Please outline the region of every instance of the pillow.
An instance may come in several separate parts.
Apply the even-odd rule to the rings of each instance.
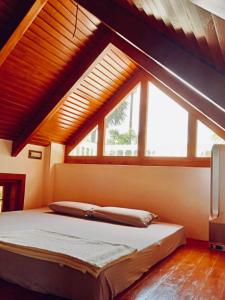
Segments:
[[[86,217],[90,215],[90,211],[95,208],[99,208],[99,206],[92,204],[79,202],[69,201],[57,201],[59,202],[54,202],[48,205],[49,208],[55,212],[68,215],[82,217]]]
[[[91,215],[97,218],[110,221],[114,221],[120,223],[138,227],[147,227],[153,219],[154,219],[158,217],[154,214],[147,211],[142,210],[132,209],[117,207],[98,207],[100,208],[96,208],[91,211]]]

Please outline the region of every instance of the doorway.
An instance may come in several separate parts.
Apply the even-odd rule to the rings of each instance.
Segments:
[[[23,210],[24,202],[25,183],[26,175],[22,174],[16,174],[0,173],[0,211],[3,212],[8,211]]]

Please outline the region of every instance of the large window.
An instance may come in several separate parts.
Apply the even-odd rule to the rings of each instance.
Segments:
[[[170,98],[158,88],[154,84],[150,83],[149,86],[148,112],[147,127],[146,156],[183,157],[187,156],[188,125],[188,112]]]
[[[152,78],[150,82],[144,77],[139,85],[134,88],[134,84],[130,87],[130,91],[125,99],[121,100],[124,95],[124,90],[120,99],[117,93],[115,98],[104,106],[98,113],[98,126],[91,132],[71,151],[71,146],[67,149],[71,156],[67,158],[67,162],[104,163],[121,164],[155,165],[198,166],[210,167],[211,146],[216,143],[221,143],[225,144],[224,140],[215,133],[219,133],[223,137],[222,130],[205,117],[201,113],[185,102],[159,82]],[[206,122],[210,127],[215,128],[215,132],[210,129],[200,121]],[[109,108],[114,104],[114,108],[109,112]]]
[[[137,156],[138,146],[138,140],[139,118],[140,96],[140,87],[138,87],[128,95],[129,96],[122,101],[106,118],[105,123],[105,132],[104,155],[107,156]]]
[[[225,144],[225,141],[221,138],[209,128],[201,122],[199,120],[197,123],[197,146],[196,153],[197,157],[210,157],[211,155],[211,151],[213,144]]]
[[[97,150],[98,132],[98,127],[96,127],[71,151],[69,155],[72,156],[96,156],[97,154]]]

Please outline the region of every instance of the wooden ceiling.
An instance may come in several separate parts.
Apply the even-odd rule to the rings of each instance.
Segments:
[[[171,40],[179,45],[186,50],[209,64],[225,74],[225,40],[224,36],[225,26],[225,21],[217,16],[199,6],[194,4],[191,0],[129,0],[117,0],[120,4],[123,3],[123,5],[129,9],[142,15],[150,24],[152,26],[166,35]],[[211,2],[211,6],[213,1],[198,1],[201,2]]]
[[[82,127],[85,122],[91,118],[116,91],[121,85],[127,81],[134,72],[137,67],[128,57],[115,47],[111,46],[100,60],[93,68],[73,90],[66,98],[53,116],[41,126],[37,133],[33,136],[30,142],[39,144],[45,140],[47,145],[49,141],[61,143],[67,143],[71,136],[75,134]]]
[[[196,107],[222,128],[225,128],[224,112],[220,109],[225,107],[225,41],[223,33],[225,26],[224,20],[187,0],[105,0],[101,3],[97,0],[29,0],[20,1],[0,0],[0,31],[3,32],[0,42],[0,109],[2,113],[0,121],[0,138],[13,140],[13,155],[17,155],[28,142],[46,146],[52,141],[67,144],[92,118],[113,96],[117,90],[127,83],[140,66],[163,82],[176,93]],[[216,85],[209,86],[208,82],[215,82]]]
[[[24,127],[29,123],[31,115],[38,111],[40,106],[44,105],[47,96],[63,78],[63,73],[69,71],[71,62],[75,60],[79,52],[86,46],[88,41],[96,30],[99,23],[97,19],[85,11],[80,9],[78,13],[78,18],[76,34],[73,36],[74,30],[76,7],[71,1],[61,1],[49,0],[14,49],[11,54],[0,69],[0,77],[1,105],[6,113],[2,117],[0,125],[0,133],[1,137],[12,139],[16,139],[23,131]]]

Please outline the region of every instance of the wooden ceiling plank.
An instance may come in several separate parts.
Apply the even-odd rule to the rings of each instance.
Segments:
[[[77,16],[79,17],[78,19],[91,31],[97,30],[96,29],[99,24],[99,20],[95,17],[86,11],[80,10],[81,13]],[[75,18],[76,10],[75,2],[68,0],[58,0],[65,8],[65,9],[69,11],[71,15]]]
[[[204,29],[200,20],[200,17],[197,10],[197,7],[194,5],[188,0],[183,0],[183,1],[179,3],[182,5],[185,11],[190,23],[192,26],[192,30],[195,37],[198,43],[200,50],[204,59],[205,56],[207,63],[208,61],[211,65],[213,62],[210,50],[209,51],[209,46],[205,37],[205,34]]]
[[[77,35],[73,36],[74,30],[74,24],[72,24],[69,22],[67,20],[55,7],[50,5],[49,4],[48,7],[47,13],[52,17],[52,19],[56,21],[61,26],[58,28],[63,28],[68,32],[69,32],[73,41],[76,41],[77,44],[84,43],[82,42],[86,39],[86,35],[81,31],[79,25],[81,24],[77,22],[77,27],[76,34]],[[88,34],[91,35],[91,33]]]
[[[46,32],[54,38],[58,40],[59,42],[64,44],[65,46],[73,51],[76,49],[79,50],[79,47],[72,42],[71,40],[66,37],[52,26],[48,24],[48,23],[40,14],[36,20],[35,19],[35,24],[44,31]]]
[[[88,108],[83,108],[83,107],[79,105],[79,102],[75,100],[75,101],[71,99],[67,99],[65,103],[64,102],[64,106],[66,104],[72,104],[73,108],[78,111],[81,112],[86,115],[89,115],[89,112],[95,110],[94,108],[96,107],[94,106],[95,107],[90,106],[90,108],[86,109]]]
[[[181,26],[186,37],[186,38],[189,42],[189,48],[193,50],[193,53],[196,53],[200,58],[201,56],[201,50],[200,45],[197,40],[194,34],[194,31],[192,27],[192,23],[188,16],[186,12],[186,8],[185,1],[177,1],[169,0],[170,3],[173,8],[173,11],[176,16],[177,16],[177,20]]]
[[[58,57],[49,50],[51,49],[48,49],[41,44],[35,42],[30,36],[27,35],[23,37],[22,43],[25,45],[30,49],[37,53],[50,62],[50,61],[58,68],[59,68],[65,65],[65,63],[62,59]]]
[[[95,85],[94,85],[86,80],[86,77],[82,83],[82,86],[88,89],[94,93],[98,95],[98,97],[104,98],[104,97],[106,98],[110,96],[109,91],[108,93],[107,89],[100,89]]]
[[[198,9],[198,13],[200,17],[202,26],[203,26],[205,32],[205,36],[211,52],[211,54],[213,58],[214,63],[217,67],[219,70],[224,69],[225,65],[220,47],[215,27],[213,21],[212,15],[210,13],[199,7]]]
[[[88,88],[86,83],[84,86],[83,81],[79,87],[79,90],[82,92],[87,94],[97,100],[100,99],[101,99],[100,102],[105,100],[108,97],[103,95],[102,97],[99,97],[99,93],[94,92],[96,91],[92,91],[92,90],[89,86]]]
[[[68,98],[68,100],[74,101],[82,107],[88,109],[91,107],[99,107],[99,103],[93,102],[95,101],[90,101],[74,93],[72,93]]]
[[[192,55],[183,49],[149,26],[145,21],[140,18],[138,18],[127,9],[111,0],[98,1],[82,0],[77,0],[77,3],[81,5],[91,13],[97,17],[105,24],[116,32],[130,43],[140,50],[149,58],[150,58],[156,62],[166,70],[168,70],[181,81],[184,86],[184,82],[188,85],[189,89],[193,89],[193,92],[198,91],[199,96],[203,94],[205,99],[215,103],[222,108],[225,109],[225,103],[224,99],[225,89],[225,76]]]
[[[79,86],[74,93],[79,96],[84,98],[85,99],[90,101],[90,102],[94,101],[95,103],[102,104],[102,99],[99,99],[96,94],[95,96],[89,94],[89,93],[87,90],[86,92],[81,89],[80,86]]]
[[[66,144],[66,157],[73,149],[89,132],[97,126],[98,122],[108,114],[119,102],[123,100],[132,89],[140,82],[141,78],[141,74],[139,70],[133,74],[131,78],[126,81],[116,92],[108,101],[104,104],[100,108],[93,116],[93,117],[88,119],[81,127],[78,131],[71,135],[69,139]]]
[[[95,100],[95,99],[86,94],[85,94],[78,89],[72,93],[71,96],[74,97],[75,97],[80,100],[80,101],[90,105],[95,104],[97,106],[98,106],[102,103],[98,100]]]
[[[17,55],[14,55],[15,53],[14,54],[10,56],[10,63],[12,63],[12,65],[17,66],[20,64],[20,66],[22,66],[24,72],[28,74],[32,74],[32,78],[33,76],[46,83],[46,80],[53,81],[57,78],[55,77],[57,76],[53,75],[53,72],[46,68],[46,69],[42,66],[39,64],[32,64],[33,62],[32,58],[31,61],[26,55],[26,59],[22,59],[22,52],[20,56],[17,50]],[[40,75],[41,73],[41,77]]]
[[[120,77],[122,73],[125,77],[129,77],[129,76],[131,72],[132,74],[132,70],[130,73],[129,67],[127,65],[125,68],[119,65],[118,62],[117,62],[108,55],[104,58],[105,63],[106,61],[110,66],[110,67],[114,68],[114,71],[115,69],[118,73]]]
[[[114,89],[110,86],[105,85],[107,84],[102,84],[102,81],[99,81],[98,78],[97,78],[92,74],[88,74],[90,75],[85,78],[85,81],[89,83],[97,88],[98,88],[99,91],[108,90],[106,91],[110,94],[114,92]]]
[[[171,34],[175,40],[178,40],[180,44],[184,47],[191,47],[191,46],[186,38],[184,31],[177,19],[178,16],[175,14],[173,8],[167,0],[152,0],[153,3],[154,1],[157,8],[161,17],[165,24],[167,29],[171,32]]]
[[[49,120],[60,107],[69,95],[79,86],[82,81],[90,72],[102,59],[109,50],[111,46],[110,44],[111,36],[110,32],[105,27],[99,26],[98,30],[94,36],[92,37],[87,45],[86,49],[81,52],[79,57],[75,59],[73,65],[71,62],[71,69],[70,73],[65,74],[65,78],[46,98],[45,105],[40,109],[39,113],[35,112],[35,115],[31,116],[32,121],[24,130],[23,134],[19,137],[13,143],[12,152],[12,156],[15,156],[19,153],[45,122]]]
[[[66,114],[66,115],[71,117],[74,121],[76,121],[80,120],[80,118],[76,113],[73,108],[72,110],[71,108],[64,105],[63,104],[62,108],[60,108],[59,112],[61,115]]]
[[[58,49],[62,52],[68,55],[73,55],[74,53],[74,49],[72,49],[65,44],[59,40],[53,35],[49,33],[45,30],[36,24],[36,22],[33,22],[32,27],[30,27],[30,31],[31,31],[41,38],[47,41],[53,46],[57,49]]]
[[[72,53],[69,54],[63,51],[59,48],[58,48],[54,45],[53,45],[47,40],[41,37],[37,34],[29,30],[28,38],[36,43],[37,43],[44,49],[48,52],[55,56],[59,59],[65,63],[69,62],[68,61],[68,57],[72,58],[74,54]]]
[[[73,38],[73,34],[72,29],[70,32],[65,26],[61,24],[57,18],[55,18],[53,14],[49,14],[51,13],[47,10],[42,10],[41,14],[40,15],[50,26],[54,28],[65,37],[69,40],[75,45],[79,46],[79,47],[85,44],[86,37],[82,39],[78,39],[75,35]]]
[[[136,67],[133,62],[124,55],[124,57],[122,58],[119,56],[113,51],[111,51],[108,55],[109,58],[110,56],[110,59],[114,61],[115,65],[116,64],[122,69],[126,68],[127,70],[128,66],[131,70],[134,70]]]
[[[106,85],[110,84],[112,86],[116,88],[117,88],[121,85],[117,82],[113,82],[113,80],[105,74],[104,73],[102,70],[99,70],[95,68],[92,72],[91,74],[93,74],[98,78],[99,78],[103,81],[104,81]]]
[[[225,60],[225,34],[224,36],[225,28],[225,20],[224,20],[220,18],[215,15],[212,15],[213,20],[214,24],[218,39],[220,46],[221,51],[223,56],[224,62]]]
[[[46,4],[48,0],[36,0],[28,12],[17,27],[6,43],[3,47],[0,52],[0,66],[1,66],[16,46],[34,20],[45,5]]]

